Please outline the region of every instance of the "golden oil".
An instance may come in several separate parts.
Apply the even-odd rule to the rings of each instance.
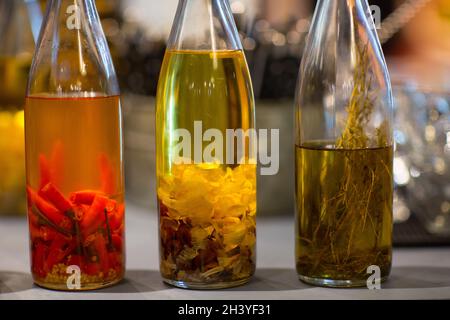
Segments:
[[[156,126],[158,200],[160,216],[160,239],[161,273],[166,282],[183,287],[198,288],[217,288],[233,286],[247,282],[254,272],[255,266],[256,227],[255,223],[256,207],[256,165],[250,164],[199,163],[185,164],[174,164],[171,151],[175,143],[173,136],[175,129],[185,129],[194,135],[194,122],[201,121],[203,130],[218,129],[225,138],[227,129],[239,129],[246,130],[254,128],[254,102],[250,78],[244,54],[241,50],[205,51],[197,50],[167,50],[164,60],[158,88]],[[202,150],[209,143],[203,141]],[[195,152],[192,145],[191,156]]]
[[[392,171],[393,147],[357,149],[329,149],[326,143],[312,143],[296,148],[296,173],[297,177],[296,192],[297,197],[296,248],[297,273],[306,280],[319,279],[324,285],[328,279],[338,286],[353,285],[365,285],[368,276],[367,267],[375,265],[380,268],[382,281],[388,276],[391,267],[392,221],[392,198],[393,194]]]
[[[227,129],[241,129],[246,130],[254,127],[254,102],[251,83],[245,57],[242,51],[182,51],[168,50],[165,55],[158,87],[156,124],[157,128],[157,165],[158,175],[163,175],[170,172],[171,163],[169,150],[175,142],[170,140],[175,129],[182,128],[194,134],[194,121],[201,121],[203,130],[214,129],[219,129],[225,138]],[[203,148],[209,143],[204,142]]]

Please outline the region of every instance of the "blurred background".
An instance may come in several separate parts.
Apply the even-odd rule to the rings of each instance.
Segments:
[[[382,22],[379,32],[390,70],[395,93],[395,139],[396,143],[395,172],[396,193],[395,200],[395,241],[397,245],[450,244],[450,0],[370,0],[370,4],[380,6]],[[259,177],[259,215],[264,216],[292,215],[294,211],[294,163],[293,118],[295,89],[304,46],[316,1],[312,0],[230,0],[231,5],[250,67],[257,104],[257,125],[261,128],[279,128],[281,136],[280,153],[280,173],[275,177]],[[163,5],[159,0],[96,0],[115,65],[123,94],[127,196],[129,202],[150,209],[155,208],[154,145],[154,98],[166,40],[171,28],[178,0],[165,0]],[[26,82],[45,1],[21,0],[0,0],[0,171],[0,215],[24,213],[23,104]]]

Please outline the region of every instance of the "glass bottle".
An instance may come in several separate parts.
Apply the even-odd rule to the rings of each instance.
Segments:
[[[254,127],[254,98],[248,68],[228,1],[224,0],[180,0],[164,60],[158,86],[156,117],[157,183],[160,231],[160,271],[165,282],[182,288],[213,289],[231,287],[247,283],[255,271],[256,216],[256,168],[251,141],[242,135],[235,139],[225,139],[228,132],[250,133]]]
[[[381,282],[390,274],[392,249],[393,161],[393,145],[392,132],[393,102],[389,75],[373,21],[369,17],[367,0],[324,1],[320,0],[317,5],[300,71],[300,79],[297,91],[296,114],[296,263],[299,279],[314,285],[340,287],[365,286],[371,274]]]
[[[113,285],[123,278],[125,265],[124,226],[124,193],[121,110],[118,84],[106,41],[93,0],[50,0],[48,6],[29,78],[25,110],[26,160],[28,211],[31,244],[31,265],[35,283],[46,288],[61,290],[88,290]]]
[[[24,112],[25,94],[28,75],[35,46],[33,31],[39,28],[42,20],[39,6],[35,1],[11,0],[0,0],[0,121],[0,168],[2,175],[0,182],[0,215],[26,215],[25,178],[24,131]]]

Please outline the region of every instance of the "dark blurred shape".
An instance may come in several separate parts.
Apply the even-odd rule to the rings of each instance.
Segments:
[[[450,237],[450,93],[426,92],[414,85],[408,85],[404,87],[396,87],[396,121],[394,135],[397,144],[394,166],[395,171],[394,178],[397,188],[398,196],[408,209],[423,226],[426,231],[430,234]],[[409,219],[409,213],[405,218],[400,204],[396,211],[396,221],[401,222]]]
[[[0,0],[0,127],[0,171],[2,175],[0,181],[0,215],[22,215],[26,214],[25,187],[24,148],[24,126],[23,111],[28,74],[30,69],[35,43],[41,23],[41,12],[37,1],[11,0]]]

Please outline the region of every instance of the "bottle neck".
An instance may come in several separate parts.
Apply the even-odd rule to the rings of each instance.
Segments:
[[[83,28],[83,24],[91,24],[96,23],[99,19],[98,14],[94,0],[50,0],[47,7],[46,20],[55,19],[59,24],[59,26],[63,26],[68,30],[80,30]]]
[[[168,49],[189,50],[210,50],[214,51],[219,50],[240,50],[242,48],[237,30],[228,0],[179,0],[178,7],[168,45]]]
[[[117,80],[108,46],[100,21],[94,0],[50,0],[41,30],[40,37],[30,73],[30,80],[27,94],[55,93],[60,94],[82,94],[86,92],[109,95],[117,95],[119,91]]]
[[[368,12],[364,12],[368,14],[369,10],[369,5],[367,0],[343,0],[335,1],[323,0],[319,0],[317,4],[317,8],[319,12],[326,10],[338,11],[345,10],[350,10],[354,12],[362,11],[366,11]]]

